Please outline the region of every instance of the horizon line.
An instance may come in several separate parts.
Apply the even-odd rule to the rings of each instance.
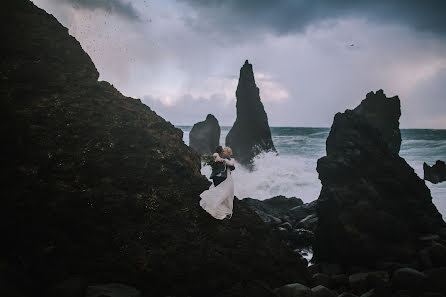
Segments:
[[[268,126],[271,128],[318,128],[329,129],[332,127],[313,126]],[[446,130],[446,128],[421,128],[417,127],[417,128],[410,127],[406,127],[402,128],[400,126],[400,130]],[[193,124],[175,124],[171,123],[176,127],[192,127],[195,125]],[[233,127],[230,125],[221,125],[220,127],[228,128]]]

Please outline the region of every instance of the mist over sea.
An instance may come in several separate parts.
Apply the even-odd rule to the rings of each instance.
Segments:
[[[274,144],[279,153],[278,157],[272,153],[263,154],[254,160],[256,170],[252,172],[245,170],[240,166],[236,166],[236,170],[233,172],[235,191],[235,195],[240,199],[249,197],[261,200],[281,195],[300,198],[305,202],[310,202],[318,198],[321,187],[316,168],[318,158],[325,156],[325,142],[330,130],[329,128],[289,127],[271,127],[272,136]],[[416,172],[419,177],[423,179],[423,162],[433,165],[437,159],[446,161],[446,130],[422,129],[401,129],[402,139],[400,154]],[[435,184],[425,181],[432,194],[434,204],[446,220],[446,182]],[[189,133],[192,126],[177,126],[184,131],[183,139],[185,143],[189,144]],[[220,144],[224,145],[226,136],[231,127],[223,126],[221,130]],[[209,178],[210,172],[210,167],[203,167],[201,172]]]

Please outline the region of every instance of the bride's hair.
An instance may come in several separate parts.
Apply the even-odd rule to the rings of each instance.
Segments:
[[[225,147],[224,149],[230,157],[231,155],[232,157],[232,149],[229,147]]]

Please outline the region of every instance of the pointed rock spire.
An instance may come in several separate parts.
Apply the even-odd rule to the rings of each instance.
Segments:
[[[259,89],[256,85],[252,65],[246,60],[240,71],[239,83],[236,91],[237,103],[236,102],[237,116],[236,121],[226,137],[226,145],[231,147],[233,151],[234,157],[237,161],[243,165],[250,166],[254,157],[262,152],[269,151],[276,151],[271,136],[271,132],[268,123],[268,119],[259,95]]]

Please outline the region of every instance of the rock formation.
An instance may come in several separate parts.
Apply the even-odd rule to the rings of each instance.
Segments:
[[[444,161],[438,160],[437,160],[435,164],[432,167],[423,162],[424,179],[429,181],[435,184],[441,182],[446,181],[446,165]]]
[[[216,148],[219,144],[221,130],[218,121],[212,114],[208,114],[205,121],[199,122],[194,125],[190,132],[189,137],[189,146],[197,151],[200,155],[214,153]]]
[[[199,194],[210,185],[200,173],[200,156],[182,142],[182,132],[139,101],[122,95],[110,83],[97,81],[98,73],[91,60],[78,43],[56,19],[27,0],[16,0],[3,2],[0,17],[2,35],[0,72],[1,126],[2,144],[0,148],[2,186],[0,190],[0,233],[2,237],[0,260],[2,296],[48,296],[47,292],[64,290],[72,286],[82,293],[86,285],[114,283],[130,286],[145,296],[270,296],[268,289],[292,282],[308,283],[305,267],[282,244],[276,235],[250,210],[235,199],[233,218],[229,221],[216,221],[199,207]]]
[[[317,224],[316,207],[317,200],[310,203],[304,204],[301,199],[293,197],[289,198],[282,196],[278,196],[264,200],[260,200],[249,198],[243,198],[242,203],[255,212],[263,221],[271,226],[280,236],[283,242],[287,245],[290,250],[303,256],[307,256],[311,251],[314,239],[314,232]],[[301,258],[302,262],[308,260]]]
[[[419,237],[425,234],[437,233],[446,225],[432,202],[430,191],[405,160],[398,155],[401,141],[399,129],[400,106],[399,97],[387,98],[381,90],[375,93],[371,91],[356,109],[336,114],[326,144],[327,156],[318,160],[317,169],[322,186],[317,206],[318,222],[314,247],[314,260],[321,262],[331,262],[343,264],[362,265],[375,264],[381,261],[404,261],[409,262],[415,259],[419,243]]]
[[[226,137],[226,145],[232,148],[234,157],[241,165],[250,165],[254,157],[262,152],[269,151],[276,151],[271,136],[271,132],[268,123],[267,115],[265,111],[259,95],[259,89],[256,85],[252,66],[247,59],[240,71],[239,83],[236,92],[237,101],[236,105],[237,113],[236,121]]]

